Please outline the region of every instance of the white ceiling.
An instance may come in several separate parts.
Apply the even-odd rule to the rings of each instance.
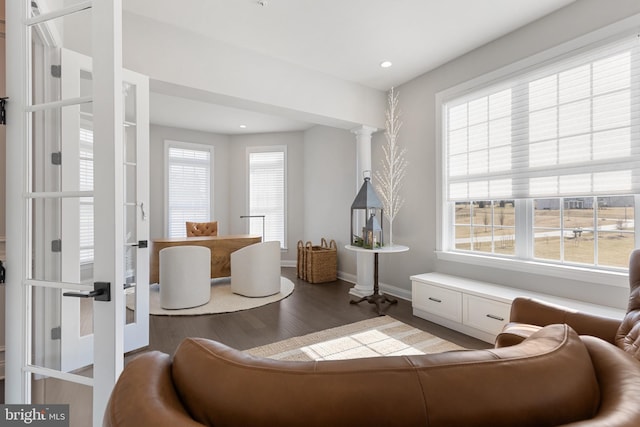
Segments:
[[[257,0],[182,0],[178,3],[173,0],[127,0],[122,3],[125,11],[188,30],[199,36],[213,39],[236,49],[253,52],[383,91],[408,81],[457,57],[569,4],[575,0],[264,0],[262,7]],[[253,133],[305,129],[312,124],[206,104],[200,101],[178,100],[171,96],[156,94],[152,97],[151,122],[221,133]],[[171,117],[163,105],[179,103],[180,108],[172,108]],[[384,69],[378,66],[384,60],[393,61],[393,67]],[[246,130],[238,128],[241,123],[247,124]],[[180,111],[189,113],[181,117]]]

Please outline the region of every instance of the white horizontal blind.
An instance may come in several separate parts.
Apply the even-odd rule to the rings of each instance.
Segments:
[[[264,241],[280,241],[282,247],[286,247],[285,234],[285,208],[286,192],[285,188],[286,166],[286,158],[284,148],[277,151],[249,151],[249,209],[250,215],[265,215],[264,228]],[[259,235],[263,233],[261,220],[251,219],[250,224],[250,233]]]
[[[627,194],[640,191],[640,41],[634,34],[615,42],[585,50],[505,80],[494,86],[481,89],[449,101],[443,106],[445,119],[444,130],[446,157],[447,199],[453,201],[570,196]]]
[[[93,131],[91,122],[87,120],[82,120],[80,130],[79,153],[79,191],[93,191],[94,167],[93,142]],[[92,197],[81,197],[79,205],[79,234],[80,242],[79,255],[81,264],[91,263],[94,259],[94,202]]]
[[[186,237],[186,221],[203,222],[210,221],[210,192],[212,156],[212,148],[208,147],[200,149],[178,143],[169,143],[167,149],[167,209],[168,237]]]

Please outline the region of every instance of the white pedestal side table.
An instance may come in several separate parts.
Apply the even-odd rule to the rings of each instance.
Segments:
[[[357,300],[351,300],[350,304],[358,304],[361,302],[366,301],[371,304],[375,304],[379,315],[384,315],[389,306],[397,303],[397,299],[390,298],[380,293],[379,289],[378,268],[378,255],[380,254],[397,253],[409,251],[409,247],[401,245],[395,245],[372,249],[368,249],[351,245],[346,245],[345,248],[352,251],[359,252],[374,253],[374,284],[373,295],[365,296]],[[386,302],[389,305],[383,306]]]

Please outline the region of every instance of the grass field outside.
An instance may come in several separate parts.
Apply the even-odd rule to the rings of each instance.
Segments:
[[[535,209],[533,217],[535,238],[533,252],[536,259],[612,267],[627,267],[629,254],[635,247],[634,222],[634,207],[619,206],[578,209]],[[477,204],[472,205],[467,203],[456,205],[455,216],[455,229],[456,249],[515,256],[515,208],[510,203],[501,206],[488,203],[481,207]]]

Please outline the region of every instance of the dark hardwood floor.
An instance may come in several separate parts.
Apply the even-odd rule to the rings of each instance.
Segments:
[[[150,316],[150,346],[145,350],[158,350],[171,354],[185,337],[196,336],[216,340],[235,348],[242,350],[358,321],[378,316],[374,306],[365,302],[353,306],[349,302],[353,297],[347,293],[353,284],[339,280],[333,283],[313,284],[297,279],[295,268],[283,268],[281,273],[295,283],[295,290],[288,298],[262,307],[234,313],[194,316]],[[488,348],[489,344],[413,316],[411,302],[400,299],[398,304],[391,306],[386,313],[391,317],[467,348]]]

